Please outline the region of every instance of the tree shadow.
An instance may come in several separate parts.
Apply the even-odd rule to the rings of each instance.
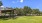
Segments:
[[[10,20],[8,19],[4,18],[1,20]]]

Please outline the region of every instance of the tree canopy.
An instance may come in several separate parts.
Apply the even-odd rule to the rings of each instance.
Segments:
[[[2,6],[3,5],[1,0],[0,2],[0,6]]]

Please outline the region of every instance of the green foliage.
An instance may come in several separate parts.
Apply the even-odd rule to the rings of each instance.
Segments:
[[[31,14],[32,10],[30,7],[26,6],[24,6],[24,10],[25,16],[27,14]]]
[[[15,8],[15,11],[14,12],[19,15],[23,15],[24,13],[23,9]]]
[[[3,5],[1,0],[0,2],[0,6],[2,6]]]
[[[40,14],[40,13],[39,9],[31,9],[30,7],[26,6],[22,7],[24,8],[19,8],[17,7],[15,8],[16,12],[15,10],[16,14],[20,15],[24,15],[33,14],[38,14],[36,15]]]
[[[40,9],[34,9],[32,10],[34,14],[37,14],[38,12],[38,15],[40,11],[38,10]]]

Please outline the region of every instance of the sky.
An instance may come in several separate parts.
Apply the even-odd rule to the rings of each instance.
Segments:
[[[3,6],[8,7],[14,7],[12,8],[17,7],[21,7],[19,8],[26,6],[28,6],[32,8],[33,9],[40,9],[38,10],[42,11],[42,0],[1,0],[3,4]]]

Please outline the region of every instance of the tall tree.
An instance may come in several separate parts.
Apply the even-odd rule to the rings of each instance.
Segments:
[[[2,6],[3,5],[1,0],[0,2],[0,6]]]
[[[33,11],[32,10],[30,7],[26,6],[24,6],[24,11],[25,15],[28,14],[29,14]]]

